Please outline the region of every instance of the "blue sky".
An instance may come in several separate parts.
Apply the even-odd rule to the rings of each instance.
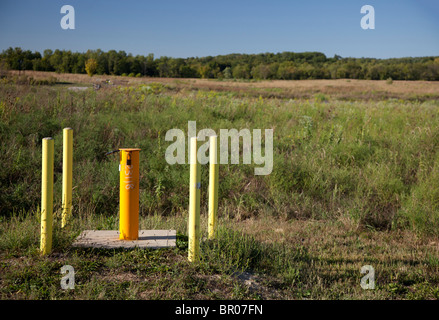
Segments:
[[[291,52],[319,51],[330,57],[336,54],[346,57],[372,57],[379,58],[439,55],[439,0],[433,0],[290,0],[224,0],[220,1],[198,0],[125,1],[81,0],[0,0],[0,50],[16,47],[42,52],[46,49],[64,49],[83,53],[88,49],[123,50],[128,53],[146,55],[152,52],[155,56],[190,57],[236,53]],[[366,4],[375,7],[375,30],[364,30],[360,27],[361,7]],[[63,30],[60,25],[61,17],[60,8],[67,4],[75,8],[75,30]]]

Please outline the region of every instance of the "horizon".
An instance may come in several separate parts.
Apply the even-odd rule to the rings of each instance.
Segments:
[[[325,53],[316,51],[303,51],[299,52],[293,51],[283,51],[281,52],[268,52],[246,53],[242,53],[234,52],[216,55],[210,56],[194,56],[184,57],[162,56],[156,57],[154,54],[154,60],[166,57],[174,59],[200,59],[208,57],[219,57],[231,55],[253,55],[272,54],[276,55],[285,52],[289,52],[298,54],[305,53],[321,53],[325,55],[327,59],[331,59],[335,56],[339,56],[343,59],[369,59],[380,60],[403,59],[409,59],[424,58],[439,57],[439,52],[437,55],[415,56],[387,57],[389,58],[363,57],[358,57],[342,56],[336,53],[334,56],[327,56]],[[115,51],[117,52],[121,51],[125,51],[127,55],[138,56],[147,56],[152,53],[138,54],[134,54],[130,52],[126,52],[125,50],[110,49],[104,51],[99,48],[95,49],[88,49],[84,51],[77,51],[55,48],[47,48],[41,51],[18,47],[24,51],[28,50],[34,53],[39,52],[44,57],[44,50],[52,50],[53,53],[55,50],[66,51],[70,51],[73,53],[85,54],[88,50],[93,51],[101,50],[103,52]],[[17,47],[9,47],[2,50],[0,53],[4,53],[8,48],[16,49]]]
[[[159,2],[112,1],[91,3],[83,0],[34,2],[29,0],[17,2],[3,2],[0,6],[0,51],[17,47],[27,50],[42,52],[46,49],[56,49],[83,53],[89,50],[124,51],[135,56],[153,54],[155,58],[168,57],[183,59],[234,54],[251,55],[287,52],[321,52],[328,58],[338,55],[344,58],[384,59],[439,56],[439,22],[437,18],[439,11],[439,3],[431,0],[390,0],[386,1],[344,0],[332,2],[312,0],[305,3],[278,0],[274,1],[224,1],[220,3],[191,0],[183,3],[174,1]],[[59,24],[65,14],[60,12],[61,6],[69,4],[75,9],[75,30],[63,30]],[[364,15],[359,10],[365,5],[373,5],[375,13],[375,29],[363,30],[359,23]]]

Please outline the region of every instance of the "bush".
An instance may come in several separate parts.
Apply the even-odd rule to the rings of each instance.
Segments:
[[[316,102],[326,102],[328,99],[325,94],[321,93],[319,93],[314,96]]]
[[[34,85],[52,85],[56,84],[58,78],[51,76],[49,78],[37,79],[30,78],[29,84]]]
[[[88,59],[85,64],[85,68],[88,75],[91,77],[95,74],[97,67],[97,61],[94,59]]]

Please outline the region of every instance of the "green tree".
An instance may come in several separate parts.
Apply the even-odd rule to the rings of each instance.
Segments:
[[[250,77],[250,69],[248,65],[244,65],[242,64],[234,67],[232,70],[233,77],[236,79],[249,79]]]
[[[230,67],[226,67],[223,71],[224,80],[225,79],[231,79],[233,77],[231,68]]]
[[[216,56],[181,58],[162,57],[156,60],[152,54],[145,56],[128,54],[124,51],[111,50],[107,52],[100,50],[89,50],[84,53],[74,53],[64,50],[45,50],[43,55],[37,52],[11,47],[0,53],[0,59],[5,60],[9,67],[14,70],[28,70],[85,73],[85,63],[90,59],[96,60],[97,65],[92,74],[139,74],[147,76],[174,77],[231,78],[248,79],[252,78],[261,79],[337,79],[341,78],[383,80],[390,78],[397,80],[439,80],[439,56],[384,59],[362,58],[343,58],[337,55],[332,58],[327,58],[324,54],[316,52],[307,52],[297,53],[293,52],[250,54],[233,54]]]
[[[278,69],[277,72],[277,78],[285,80],[289,80],[294,79],[295,73],[296,73],[296,69],[293,62],[289,61],[285,61],[280,64]]]
[[[272,70],[270,67],[270,65],[264,64],[260,64],[258,65],[253,67],[251,73],[252,77],[255,79],[267,79],[271,78],[272,74]]]
[[[50,57],[50,63],[51,65],[57,73],[61,73],[63,55],[61,51],[57,49]]]

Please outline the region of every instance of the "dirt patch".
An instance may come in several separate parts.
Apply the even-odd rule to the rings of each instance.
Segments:
[[[261,276],[251,271],[245,271],[243,272],[236,272],[231,276],[237,280],[251,292],[251,293],[256,295],[263,299],[282,299],[281,295],[280,295],[276,289],[268,286],[265,284],[269,281]]]

